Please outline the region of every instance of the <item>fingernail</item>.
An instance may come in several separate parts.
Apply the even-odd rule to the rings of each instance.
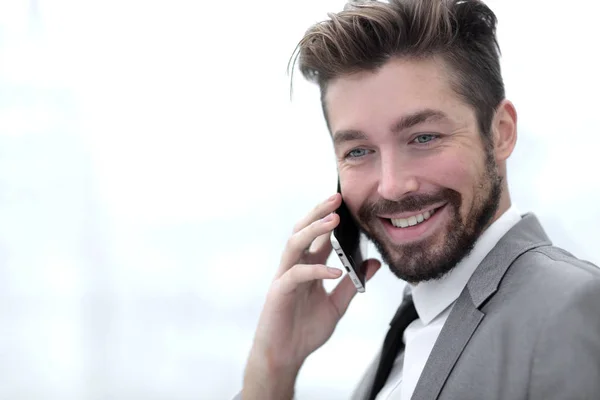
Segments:
[[[330,213],[330,214],[323,218],[322,221],[323,222],[328,222],[332,220],[333,218],[333,213]]]
[[[337,194],[337,193],[333,195],[328,199],[328,201],[332,201],[336,198]]]

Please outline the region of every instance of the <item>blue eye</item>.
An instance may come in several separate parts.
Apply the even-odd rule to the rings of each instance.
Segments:
[[[422,134],[424,135],[420,135],[415,138],[414,141],[415,142],[419,144],[424,144],[428,143],[437,138],[437,136],[433,134]]]
[[[367,154],[367,150],[366,149],[358,148],[356,149],[354,149],[347,153],[346,158],[357,158],[365,156]]]

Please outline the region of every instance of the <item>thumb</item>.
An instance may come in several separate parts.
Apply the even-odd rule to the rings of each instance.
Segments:
[[[351,301],[357,293],[356,289],[349,276],[346,275],[331,294],[331,299],[336,307],[340,316],[343,316],[347,309]],[[366,280],[370,279],[381,267],[381,263],[375,259],[368,259],[362,263],[362,268],[365,272]]]

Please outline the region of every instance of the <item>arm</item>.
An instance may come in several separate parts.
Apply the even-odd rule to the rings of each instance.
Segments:
[[[535,346],[532,364],[531,377],[528,398],[534,400],[596,399],[600,394],[600,279],[592,278],[578,290],[573,293],[560,309],[554,310],[543,328]]]

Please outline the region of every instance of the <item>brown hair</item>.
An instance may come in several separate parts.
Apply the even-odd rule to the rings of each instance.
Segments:
[[[496,37],[496,16],[485,4],[477,0],[391,0],[387,1],[349,1],[342,12],[328,14],[330,19],[313,25],[301,40],[296,50],[292,66],[299,58],[299,68],[305,78],[320,85],[321,101],[325,118],[328,123],[325,98],[328,82],[340,76],[362,71],[374,71],[393,58],[402,57],[421,59],[439,54],[450,68],[451,84],[458,95],[475,110],[480,130],[489,146],[489,131],[495,110],[505,96],[499,61],[500,51]]]

